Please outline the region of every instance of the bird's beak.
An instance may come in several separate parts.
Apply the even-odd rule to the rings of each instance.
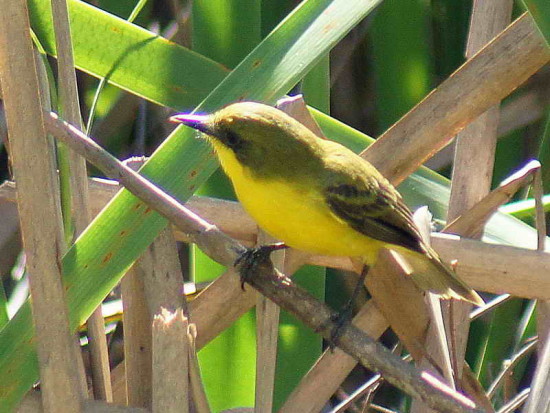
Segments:
[[[182,113],[171,116],[169,119],[170,122],[175,123],[183,124],[189,127],[193,128],[202,132],[210,135],[214,135],[213,131],[210,126],[209,117],[208,115],[204,115],[186,114]]]

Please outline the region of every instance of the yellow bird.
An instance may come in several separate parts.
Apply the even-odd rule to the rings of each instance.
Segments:
[[[247,211],[266,232],[291,247],[311,253],[359,258],[368,266],[374,265],[380,248],[390,248],[403,255],[413,268],[413,279],[421,289],[433,292],[445,298],[461,299],[480,306],[484,303],[480,296],[463,282],[441,261],[436,252],[425,243],[413,221],[411,212],[396,189],[369,163],[345,147],[335,142],[319,138],[302,124],[278,109],[256,102],[240,102],[228,106],[210,115],[177,114],[170,121],[184,124],[205,133],[214,147],[223,169],[232,181],[237,197]]]

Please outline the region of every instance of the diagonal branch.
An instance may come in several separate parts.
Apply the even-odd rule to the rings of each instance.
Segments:
[[[454,135],[489,108],[508,95],[550,60],[550,50],[531,17],[526,13],[517,19],[474,56],[465,63],[410,111],[361,154],[369,161],[388,179],[395,185],[401,182],[436,152],[449,143]]]

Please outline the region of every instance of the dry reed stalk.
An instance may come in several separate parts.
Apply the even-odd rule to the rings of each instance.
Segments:
[[[186,302],[181,293],[183,280],[176,244],[171,230],[166,227],[139,260],[140,273],[142,278],[150,319],[163,316],[166,311],[176,315],[178,319],[182,318],[178,314],[189,314]],[[185,328],[179,332],[179,327],[172,327],[181,341],[176,345],[159,346],[155,354],[154,340],[161,342],[169,342],[176,337],[169,337],[172,331],[168,329],[159,328],[156,332],[152,330],[153,338],[153,380],[152,384],[153,404],[153,410],[164,411],[160,406],[168,406],[167,393],[157,388],[162,385],[161,376],[167,376],[162,380],[170,381],[172,376],[180,378],[169,383],[170,392],[176,394],[175,400],[184,400],[186,404],[179,404],[179,408],[188,410],[190,397],[189,388],[189,348],[187,332],[188,328],[187,316],[185,319]],[[157,404],[155,400],[155,393],[162,400]],[[158,374],[155,382],[155,370]],[[179,376],[183,374],[185,381]],[[174,408],[178,408],[178,404],[174,404]],[[165,333],[168,337],[162,337]]]
[[[538,339],[533,339],[522,347],[503,363],[501,369],[485,393],[489,399],[493,398],[498,390],[503,384],[513,373],[514,368],[522,361],[526,360],[538,346],[539,342]]]
[[[531,385],[531,391],[527,400],[525,409],[526,413],[533,413],[548,410],[550,403],[549,393],[550,385],[550,376],[549,372],[550,368],[550,300],[537,301],[537,329],[539,340],[537,365]],[[535,174],[532,187],[535,200],[536,210],[536,224],[538,236],[537,248],[538,252],[544,250],[546,239],[546,218],[542,199],[544,192],[540,168]]]
[[[546,100],[542,91],[532,88],[528,90],[502,103],[500,110],[501,116],[500,115],[497,131],[498,139],[504,139],[511,132],[527,126],[541,119],[544,113],[545,102]],[[453,140],[433,157],[426,161],[425,166],[429,168],[437,171],[447,167],[452,164],[456,140]]]
[[[427,294],[421,291],[410,278],[412,269],[397,253],[388,250],[381,253],[382,265],[377,265],[367,281],[368,286],[373,298],[393,330],[398,336],[418,364],[422,364],[425,368],[429,368],[445,378],[448,384],[453,385],[452,374],[449,361],[443,356],[448,349],[443,328],[443,321],[440,314],[440,304],[438,298],[432,294]],[[432,336],[434,340],[426,340]]]
[[[242,315],[255,305],[256,294],[253,289],[245,287],[244,292],[241,288],[239,277],[233,268],[230,268],[220,276],[194,299],[189,305],[192,316],[192,322],[197,325],[197,329],[200,333],[197,337],[197,347],[200,349],[232,324]]]
[[[543,202],[544,190],[542,180],[542,173],[540,167],[535,172],[532,186],[532,190],[535,201],[535,218],[537,233],[537,251],[545,251],[545,246],[547,233],[546,228],[546,217]],[[541,353],[548,339],[550,332],[550,300],[544,300],[537,303],[537,330],[540,342],[539,349],[539,355],[542,357]]]
[[[47,412],[79,412],[86,395],[80,385],[82,382],[77,372],[77,346],[70,332],[61,277],[60,259],[65,245],[63,234],[56,173],[50,141],[48,141],[44,125],[41,91],[30,33],[27,5],[24,1],[5,0],[0,3],[0,26],[2,30],[0,37],[0,76],[7,120],[10,136],[10,154],[13,171],[20,187],[17,195],[23,243],[27,258],[27,267],[30,274],[30,286],[33,299],[33,314],[37,337],[37,349],[42,385],[43,408]]]
[[[113,394],[113,403],[117,405],[127,405],[127,385],[126,378],[125,363],[121,362],[120,364],[111,370],[111,379]]]
[[[153,387],[152,378],[152,365],[153,361],[152,350],[152,325],[153,315],[148,304],[145,285],[147,277],[147,269],[150,269],[150,254],[158,237],[134,264],[121,280],[121,289],[123,306],[124,340],[124,362],[125,366],[127,405],[137,407],[151,408]],[[137,170],[142,163],[133,159],[125,163],[133,170]]]
[[[188,373],[189,365],[188,321],[180,307],[174,313],[165,309],[154,315],[152,327],[152,348],[153,376],[152,383],[153,397],[152,412],[157,413],[189,413],[189,378]]]
[[[199,374],[200,373],[200,369],[198,361],[196,344],[197,330],[195,325],[191,324],[188,329],[189,357],[189,379],[194,411],[198,413],[210,413],[210,410],[204,386]]]
[[[476,403],[478,405],[485,410],[486,413],[494,413],[495,411],[490,399],[487,394],[484,388],[482,387],[475,374],[470,368],[467,363],[464,363],[462,373],[460,384],[462,390],[472,398]]]
[[[150,413],[150,410],[142,408],[137,408],[117,405],[106,402],[102,400],[84,400],[83,405],[83,411],[87,413]],[[43,413],[43,409],[41,403],[41,391],[31,390],[25,396],[15,412],[20,413]]]
[[[454,220],[477,203],[489,193],[492,180],[499,114],[499,99],[495,104],[471,123],[458,134],[452,176],[448,220]],[[466,58],[470,59],[510,23],[513,2],[509,0],[501,0],[490,2],[474,2],[466,52]],[[473,304],[452,300],[445,304],[445,315],[454,370],[457,380],[461,377],[469,331],[469,315],[473,309]],[[481,232],[471,233],[464,231],[460,235],[476,238],[481,238]],[[417,412],[426,411],[426,407],[418,404],[418,409],[412,409],[413,413]]]
[[[52,0],[52,13],[56,44],[58,68],[58,88],[63,119],[82,128],[79,99],[73,55],[68,9],[66,0]],[[90,351],[90,361],[92,372],[92,387],[95,398],[112,402],[112,391],[110,377],[109,359],[103,318],[100,305],[93,313],[88,322],[88,331]],[[73,151],[69,150],[71,206],[71,212],[75,227],[75,238],[79,236],[88,225],[91,220],[89,204],[87,171],[85,159]]]
[[[409,174],[413,172],[427,159],[447,144],[462,129],[473,120],[510,93],[550,60],[550,51],[532,19],[528,14],[524,14],[510,25],[478,53],[463,65],[387,131],[361,155],[379,169],[382,174],[395,184],[402,182]]]
[[[146,253],[141,256],[138,262],[144,286],[146,299],[146,304],[151,317],[160,314],[164,309],[174,312],[181,308],[184,314],[188,317],[188,311],[186,302],[182,295],[183,278],[176,243],[171,230],[165,229],[159,235],[151,245]]]
[[[125,358],[128,401],[131,405],[146,407],[152,405],[161,411],[160,405],[167,406],[166,394],[157,387],[161,385],[160,377],[174,375],[184,374],[186,381],[177,380],[170,383],[170,389],[189,403],[189,353],[186,321],[185,332],[183,336],[185,348],[185,360],[181,359],[180,348],[174,350],[172,346],[158,347],[156,353],[151,353],[152,339],[163,342],[172,338],[162,336],[163,334],[170,335],[171,331],[160,326],[156,332],[151,330],[151,321],[158,316],[162,318],[165,311],[188,314],[187,305],[181,294],[183,280],[175,241],[171,230],[166,228],[157,238],[135,264],[132,273],[127,274],[123,280],[123,301],[127,307],[124,314],[125,320],[125,347],[128,351]],[[160,369],[163,373],[158,376],[155,383],[155,369]],[[174,362],[175,354],[179,354],[179,362]],[[160,398],[157,404],[155,400],[155,393]],[[196,371],[196,376],[200,379],[200,375]]]
[[[464,234],[470,238],[477,239],[483,233],[484,227],[487,222],[494,213],[498,211],[498,208],[510,200],[516,193],[519,189],[528,185],[532,182],[533,176],[540,168],[540,163],[537,161],[530,161],[529,163],[509,177],[496,188],[480,200],[459,217],[446,225],[443,232],[457,235]]]
[[[254,411],[258,413],[273,411],[273,398],[275,383],[275,374],[277,354],[280,308],[266,297],[260,294],[256,294],[256,369],[255,398]],[[287,273],[285,266],[285,250],[275,251],[271,256],[274,267],[283,273]],[[275,242],[276,240],[260,230],[258,241],[259,246]]]
[[[122,280],[122,290],[124,310],[124,324],[125,362],[126,370],[128,403],[133,406],[144,407],[150,407],[152,402],[153,383],[152,378],[152,321],[154,316],[161,314],[162,307],[172,312],[182,308],[187,313],[180,291],[183,281],[175,244],[171,231],[165,229],[138,260]],[[162,356],[157,353],[157,358]]]
[[[92,386],[95,399],[102,400],[109,402],[113,402],[113,395],[109,362],[109,357],[106,338],[105,323],[100,304],[87,321],[88,341],[90,348],[90,361],[92,372]]]
[[[384,250],[380,253],[382,265],[377,265],[369,272],[366,283],[376,305],[399,338],[415,360],[422,360],[425,356],[425,351],[423,345],[426,336],[429,318],[429,313],[423,293],[410,278],[411,272],[410,266],[399,257],[394,251]]]
[[[475,289],[496,294],[508,293],[520,297],[527,298],[550,299],[550,281],[546,275],[550,269],[550,254],[539,251],[500,245],[490,244],[475,240],[442,234],[432,234],[432,244],[442,258],[447,261],[457,259],[456,272],[458,276]]]
[[[544,100],[539,90],[530,90],[501,105],[501,114],[497,131],[499,138],[503,137],[513,131],[527,126],[535,122],[543,117],[545,104]]]
[[[531,388],[525,388],[521,392],[517,394],[509,401],[498,410],[498,413],[509,413],[514,412],[523,405],[526,401],[531,392]],[[542,410],[538,410],[538,409],[528,413],[538,413]]]
[[[124,339],[124,361],[126,376],[126,382],[127,402],[129,406],[136,407],[150,408],[152,404],[152,342],[151,319],[147,304],[143,279],[138,260],[125,275],[121,282],[121,287],[123,307]]]

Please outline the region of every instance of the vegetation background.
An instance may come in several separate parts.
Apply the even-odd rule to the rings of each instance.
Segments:
[[[464,63],[472,2],[460,0],[406,0],[340,2],[342,21],[333,22],[337,29],[317,46],[314,41],[300,42],[299,34],[306,31],[316,12],[332,2],[310,0],[290,26],[278,26],[280,36],[260,43],[299,3],[293,0],[157,0],[153,1],[115,0],[92,1],[88,4],[71,0],[71,22],[81,110],[86,129],[94,139],[119,159],[152,154],[173,130],[166,118],[175,111],[210,111],[239,98],[272,102],[287,94],[302,93],[307,104],[356,129],[360,134],[317,114],[327,135],[360,152],[387,129]],[[121,300],[118,291],[108,293],[165,224],[162,219],[139,223],[128,211],[132,197],[123,193],[64,256],[65,278],[79,291],[68,298],[73,328],[81,323],[105,295],[112,304]],[[531,158],[548,157],[550,72],[547,65],[502,102],[493,180],[494,187]],[[254,310],[248,313],[199,352],[202,375],[212,411],[253,405],[256,362]],[[473,321],[466,358],[483,387],[488,390],[508,361],[536,338],[535,302],[513,297]],[[0,277],[0,327],[0,378],[3,360],[13,356],[13,337],[27,337],[31,313],[23,311],[12,317],[28,296],[27,278],[14,205],[0,200]],[[180,132],[180,142],[169,141],[142,172],[184,201],[192,193],[234,200],[230,185],[219,170],[197,189],[187,178],[195,168],[199,184],[216,168],[202,147],[197,154],[191,135]],[[275,408],[280,407],[324,349],[322,340],[288,314],[281,315],[275,389]],[[446,148],[428,162],[433,171],[423,169],[399,187],[411,208],[428,204],[438,223],[445,221],[452,165],[452,149]],[[489,227],[487,237],[521,247],[535,248],[534,207],[526,190],[502,211],[514,217]],[[307,266],[295,276],[299,283],[336,308],[345,302],[354,278],[336,270]],[[29,10],[37,47],[42,48],[44,63],[50,76],[53,108],[57,108],[55,50],[51,17],[47,0],[29,0]],[[536,361],[533,351],[523,352],[491,399],[497,410],[530,385]],[[195,248],[181,243],[179,249],[184,277],[197,283],[213,279],[225,270]],[[406,411],[411,400],[391,386],[382,386],[371,401],[397,411]],[[120,361],[121,322],[116,310],[108,325],[112,368]],[[358,366],[331,402],[333,406],[372,375]],[[2,123],[2,135],[0,181],[10,179],[5,127]],[[110,250],[116,253],[97,279],[93,268],[84,269],[84,262],[97,262]],[[131,226],[133,233],[123,248],[116,247],[111,235]],[[28,380],[9,396],[12,404],[29,386]],[[513,20],[526,9],[523,1],[514,4]],[[277,66],[289,53],[296,53],[298,60]],[[394,346],[396,338],[390,332],[381,339],[389,346]],[[26,367],[21,360],[27,378],[36,373],[36,366]],[[18,355],[22,360],[34,350],[26,347]],[[66,232],[71,238],[71,220],[66,218]],[[544,5],[543,18],[549,19],[550,6]],[[102,173],[90,167],[92,177]],[[543,172],[545,189],[550,181]]]

